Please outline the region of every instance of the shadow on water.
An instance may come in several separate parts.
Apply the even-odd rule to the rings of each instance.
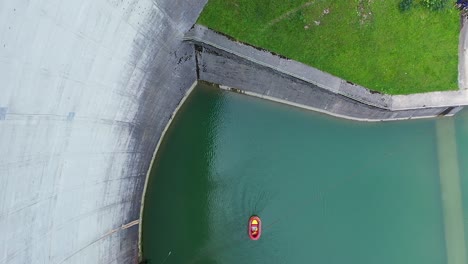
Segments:
[[[209,178],[214,142],[216,135],[217,110],[222,106],[222,99],[212,93],[199,93],[197,88],[181,108],[180,113],[176,116],[161,145],[151,171],[145,201],[145,208],[143,214],[143,257],[150,263],[158,264],[165,263],[187,263],[199,246],[205,244],[208,239],[210,225],[207,214],[209,204],[207,200],[212,187]],[[202,259],[200,263],[214,263],[208,257]],[[210,117],[205,117],[206,113],[210,113]],[[198,89],[209,89],[205,86]]]

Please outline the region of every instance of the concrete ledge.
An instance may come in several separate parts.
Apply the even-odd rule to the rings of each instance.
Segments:
[[[270,52],[241,43],[221,34],[199,25],[195,25],[184,37],[185,40],[215,48],[237,56],[257,64],[317,86],[325,90],[351,99],[364,104],[375,107],[393,111],[418,109],[465,106],[468,105],[468,90],[464,89],[457,91],[424,93],[409,95],[388,95],[370,90],[304,64],[283,57]]]
[[[279,103],[297,107],[317,112],[325,114],[344,119],[363,122],[375,122],[394,121],[411,120],[428,118],[431,116],[420,116],[404,117],[400,117],[397,115],[393,116],[390,118],[384,118],[380,119],[371,117],[367,118],[363,117],[356,117],[335,112],[332,110],[328,110],[315,107],[303,104],[293,102],[289,100],[285,100],[270,96],[253,92],[248,91],[244,91],[231,87],[223,85],[219,85],[219,88],[224,90],[236,92],[272,101]],[[447,116],[452,116],[451,114]]]

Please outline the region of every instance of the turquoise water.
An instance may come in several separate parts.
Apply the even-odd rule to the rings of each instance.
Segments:
[[[207,85],[199,85],[180,110],[167,133],[156,158],[148,183],[143,221],[143,256],[152,263],[275,263],[383,264],[447,263],[448,255],[465,254],[459,250],[446,250],[447,240],[444,221],[456,218],[456,214],[449,210],[444,214],[439,173],[439,167],[447,155],[440,157],[437,152],[438,135],[436,129],[438,119],[381,123],[366,123],[347,121],[300,109],[217,89]],[[458,159],[462,190],[468,189],[468,167],[464,161],[468,159],[468,112],[464,111],[453,120],[457,146],[453,155]],[[250,241],[247,235],[247,220],[253,214],[259,215],[263,222],[263,233],[260,241]],[[468,217],[464,202],[461,222]],[[467,201],[468,193],[462,192],[462,201]]]

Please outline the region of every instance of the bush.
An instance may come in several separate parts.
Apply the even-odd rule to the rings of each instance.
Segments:
[[[399,4],[399,8],[401,12],[405,12],[410,10],[411,9],[413,4],[413,0],[402,0]]]
[[[421,0],[421,4],[426,7],[434,11],[444,9],[447,5],[448,0]]]

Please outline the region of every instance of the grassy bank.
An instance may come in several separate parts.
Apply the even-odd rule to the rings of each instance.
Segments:
[[[392,94],[404,94],[457,89],[459,15],[457,9],[451,8],[441,11],[431,11],[422,7],[416,7],[402,14],[398,8],[399,0],[349,0],[343,1],[321,0],[312,1],[308,0],[210,0],[197,23],[227,34],[243,42],[270,50],[374,90]]]

